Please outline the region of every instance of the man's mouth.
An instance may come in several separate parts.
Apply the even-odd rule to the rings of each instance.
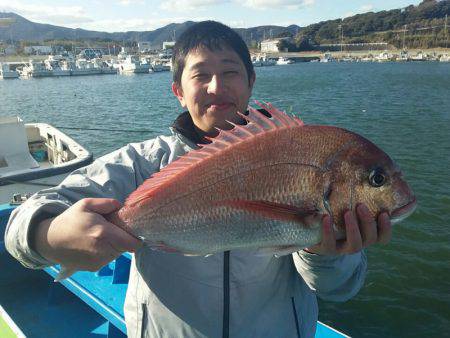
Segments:
[[[213,102],[208,105],[208,108],[215,110],[219,110],[228,109],[232,107],[234,105],[230,102]]]

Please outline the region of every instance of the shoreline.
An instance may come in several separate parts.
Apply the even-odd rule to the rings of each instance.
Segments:
[[[277,58],[281,57],[302,59],[303,58],[307,59],[312,58],[322,58],[326,52],[336,59],[351,57],[359,58],[369,56],[369,55],[376,56],[384,52],[391,54],[398,55],[402,52],[402,49],[389,49],[387,50],[378,50],[344,51],[315,51],[293,52],[262,52],[258,50],[252,50],[250,51],[252,55],[265,55],[269,58]],[[21,62],[28,63],[30,59],[38,61],[43,61],[48,58],[49,55],[10,55],[6,56],[0,56],[0,63],[5,62]],[[438,56],[441,55],[446,54],[450,55],[450,48],[431,48],[427,49],[405,49],[411,55],[415,55],[421,52],[425,54]],[[114,59],[118,56],[112,55],[103,55],[103,59]]]

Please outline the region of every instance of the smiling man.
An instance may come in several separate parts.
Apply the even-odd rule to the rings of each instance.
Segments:
[[[14,211],[7,226],[5,241],[8,251],[27,267],[38,268],[59,263],[71,269],[95,271],[125,251],[134,251],[125,307],[127,328],[129,337],[314,337],[318,312],[316,295],[329,300],[344,301],[355,295],[363,283],[366,271],[366,259],[362,249],[375,242],[389,242],[391,229],[388,216],[382,213],[377,220],[372,219],[364,206],[358,206],[356,215],[349,210],[345,215],[347,239],[340,242],[335,240],[329,216],[323,218],[323,238],[321,243],[311,248],[280,258],[258,256],[250,252],[237,250],[205,257],[192,257],[152,250],[107,220],[103,216],[118,209],[125,198],[151,175],[204,141],[204,137],[217,135],[216,128],[231,129],[227,121],[242,122],[235,112],[245,112],[256,79],[248,49],[238,34],[228,27],[214,21],[206,21],[194,25],[182,34],[176,44],[173,57],[174,71],[173,92],[185,110],[172,125],[172,136],[162,136],[136,144],[130,144],[95,161],[92,165],[71,174],[60,186],[39,192]]]

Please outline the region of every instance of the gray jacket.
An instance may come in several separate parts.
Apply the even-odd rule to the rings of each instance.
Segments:
[[[303,251],[279,258],[257,256],[247,251],[233,251],[205,257],[190,257],[143,248],[134,255],[125,305],[125,315],[129,337],[222,337],[225,331],[232,337],[314,337],[318,314],[316,295],[328,300],[344,301],[356,294],[363,284],[366,271],[366,259],[363,252],[350,255],[332,257],[309,254]],[[82,197],[106,197],[115,198],[123,202],[127,196],[149,176],[196,146],[179,132],[173,131],[172,136],[163,136],[140,143],[131,144],[98,159],[92,164],[71,174],[57,187],[41,191],[13,212],[6,229],[5,240],[7,250],[24,265],[31,268],[41,268],[51,264],[29,247],[28,234],[36,219],[59,214]]]

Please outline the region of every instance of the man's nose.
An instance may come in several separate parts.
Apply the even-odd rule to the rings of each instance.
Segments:
[[[217,95],[221,94],[224,90],[224,85],[223,81],[221,77],[216,75],[213,75],[211,78],[210,83],[209,81],[207,90],[208,94],[212,94]]]

